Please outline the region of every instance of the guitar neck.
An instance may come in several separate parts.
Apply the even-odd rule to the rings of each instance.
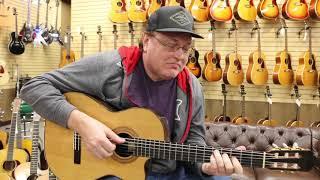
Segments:
[[[244,117],[245,117],[245,97],[243,94],[241,103],[242,109],[241,116]]]
[[[7,159],[8,161],[12,161],[13,159],[14,142],[15,140],[16,124],[16,120],[18,117],[19,113],[17,112],[12,112],[11,123],[9,137],[8,142]]]
[[[58,17],[58,13],[59,13],[58,9],[59,5],[59,0],[56,0],[56,15],[55,28],[56,32],[57,31]]]
[[[257,32],[258,30],[258,53],[260,59],[261,57],[261,40],[260,33],[260,29],[258,28]]]
[[[17,39],[18,33],[18,20],[17,13],[15,13],[15,35]]]
[[[86,37],[84,33],[79,33],[82,35],[81,42],[81,58],[84,57],[84,41]]]
[[[286,27],[284,28],[285,34],[285,52],[288,53],[288,43],[287,32],[287,28]]]
[[[38,27],[39,26],[39,22],[40,8],[40,0],[38,0],[37,13],[37,21],[36,26]]]
[[[213,55],[215,56],[216,51],[216,47],[215,36],[215,30],[216,29],[212,28],[212,47]]]
[[[30,21],[31,11],[31,0],[28,0],[28,8],[27,21],[27,25],[30,25]]]
[[[45,26],[47,29],[48,25],[48,13],[49,3],[47,1],[46,8],[46,21]]]
[[[268,120],[271,120],[272,119],[271,108],[271,103],[268,102]]]
[[[310,26],[308,30],[309,36],[309,48],[310,56],[310,60],[312,57],[312,41],[311,32],[311,28]]]
[[[226,94],[224,94],[224,96],[223,103],[224,101],[223,106],[223,120],[225,123],[226,119],[226,102],[227,104],[226,99]]]
[[[38,164],[38,148],[39,132],[39,120],[33,120],[33,127],[32,144],[32,148],[30,168],[30,174],[37,174]],[[34,116],[36,116],[35,113]]]
[[[16,138],[16,146],[18,149],[22,149],[22,136],[21,121],[20,116],[17,116],[16,119],[16,127],[17,131]]]

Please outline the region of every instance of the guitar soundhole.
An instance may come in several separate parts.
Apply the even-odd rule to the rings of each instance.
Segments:
[[[125,143],[117,145],[116,148],[115,152],[117,152],[115,153],[121,157],[127,157],[131,156],[133,152],[132,151],[130,148],[130,144],[127,143],[129,142],[125,142]],[[119,133],[118,135],[123,138],[132,138],[129,134],[123,133]],[[133,146],[132,148],[134,148]]]
[[[38,178],[39,177],[35,174],[30,175],[27,179],[28,180],[37,180]]]
[[[136,5],[139,6],[141,6],[142,2],[141,4],[141,1],[136,1]]]
[[[313,59],[309,59],[309,65],[312,65],[313,63]]]
[[[163,3],[161,1],[163,0],[157,0],[157,3],[159,4]]]
[[[0,65],[0,73],[4,73],[4,69],[2,65]]]
[[[7,171],[11,171],[15,169],[20,163],[17,161],[5,161],[3,165],[3,169]]]
[[[117,2],[117,6],[122,7],[123,3],[122,5],[122,2]]]
[[[286,57],[285,62],[286,65],[287,63],[288,65],[289,61]]]

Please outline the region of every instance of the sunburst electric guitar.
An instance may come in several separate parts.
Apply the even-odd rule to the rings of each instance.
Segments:
[[[103,159],[99,159],[92,154],[85,148],[80,136],[72,130],[58,125],[50,121],[46,121],[45,136],[45,150],[50,169],[59,179],[72,180],[82,180],[97,179],[104,176],[110,175],[114,175],[123,179],[144,179],[145,175],[144,168],[146,160],[149,158],[195,162],[210,162],[210,156],[215,148],[210,146],[204,146],[173,143],[169,143],[169,134],[162,121],[154,113],[149,110],[141,108],[133,108],[117,112],[113,112],[97,100],[80,93],[67,93],[65,95],[67,100],[81,111],[96,119],[107,126],[120,136],[126,139],[125,143],[118,145],[111,158]],[[310,170],[313,166],[318,164],[313,155],[312,151],[308,150],[277,149],[266,152],[244,151],[227,148],[217,148],[222,153],[226,153],[236,157],[243,166],[256,167],[272,169],[295,170]],[[288,162],[288,167],[274,167],[275,162]],[[283,153],[297,153],[297,156],[283,156]]]

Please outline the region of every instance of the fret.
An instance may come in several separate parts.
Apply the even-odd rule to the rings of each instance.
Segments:
[[[179,144],[175,143],[175,156],[174,160],[177,160],[176,156],[177,150],[177,145]]]
[[[265,164],[266,152],[264,152],[263,155],[263,159],[262,168],[265,168]]]
[[[190,160],[190,144],[187,146],[189,147],[188,150],[188,163]]]
[[[182,144],[181,148],[182,146],[181,151],[181,155],[180,159],[182,162],[183,158],[183,153],[184,149]]]
[[[171,144],[170,142],[168,149],[169,153],[168,158],[168,160],[172,160],[171,159],[170,157],[172,156],[170,156],[171,154]]]
[[[37,174],[38,164],[38,147],[39,129],[39,122],[40,116],[36,113],[34,111],[33,118],[33,124],[32,141],[32,147],[30,167],[30,174]]]
[[[197,162],[197,158],[198,154],[197,156],[198,151],[197,150],[198,146],[196,144],[195,149],[195,160],[193,161]]]
[[[163,146],[163,159],[165,159],[166,155],[165,157],[166,147],[166,143],[164,143]]]
[[[206,148],[207,147],[203,146],[204,150],[203,148],[203,155],[202,162],[205,162]],[[209,158],[210,158],[210,157],[209,156]]]
[[[160,152],[161,154],[160,149],[160,142],[158,142],[158,147],[157,145],[158,151],[158,159],[160,159]]]
[[[152,157],[155,157],[155,140],[153,140],[153,153]]]
[[[251,159],[250,157],[251,162],[249,163],[251,163],[251,167],[253,167],[253,151],[251,151]]]

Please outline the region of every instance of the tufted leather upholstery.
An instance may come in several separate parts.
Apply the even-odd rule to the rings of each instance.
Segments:
[[[274,127],[261,126],[243,125],[238,125],[227,123],[206,123],[206,141],[208,145],[215,147],[234,148],[240,146],[245,146],[248,150],[263,151],[268,151],[273,148],[272,144],[275,144],[282,148],[284,143],[286,144],[291,147],[295,141],[301,148],[313,150],[316,156],[318,156],[320,152],[320,129],[300,128]],[[304,179],[313,180],[319,180],[320,176],[315,169],[308,172],[285,172],[278,170],[273,170],[258,168],[248,168],[244,168],[244,174],[250,178],[248,179],[269,180],[287,180],[285,179],[296,180]]]

